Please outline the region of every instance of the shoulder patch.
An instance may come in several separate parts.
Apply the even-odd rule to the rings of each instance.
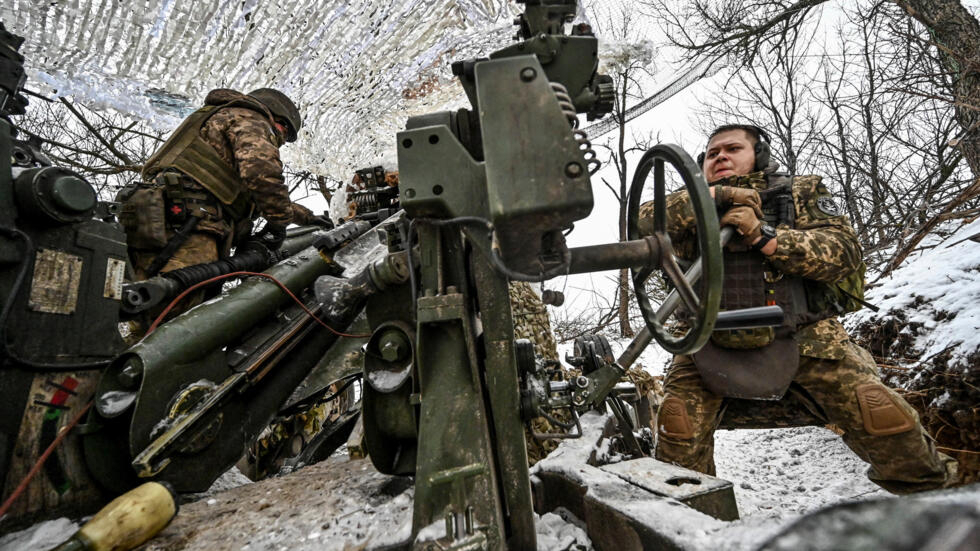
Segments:
[[[841,213],[835,201],[831,196],[827,195],[828,196],[822,196],[817,198],[816,203],[817,208],[824,214],[831,216],[839,216]]]

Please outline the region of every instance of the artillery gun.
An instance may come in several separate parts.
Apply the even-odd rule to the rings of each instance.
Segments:
[[[410,285],[367,300],[367,316],[373,332],[366,349],[363,421],[368,454],[379,472],[415,476],[413,531],[416,549],[535,549],[531,488],[523,430],[524,422],[560,408],[573,414],[604,404],[625,370],[587,342],[582,358],[592,369],[568,383],[550,381],[536,363],[530,344],[514,340],[512,310],[506,299],[508,280],[542,281],[563,275],[623,268],[633,268],[636,295],[651,333],[661,346],[677,354],[699,349],[713,329],[780,324],[782,311],[773,307],[719,314],[721,251],[717,216],[698,166],[677,146],[658,146],[647,152],[631,194],[631,241],[569,249],[563,235],[594,206],[590,177],[597,164],[586,135],[577,129],[578,113],[597,118],[611,110],[611,81],[597,73],[597,42],[587,25],[574,25],[570,35],[564,31],[576,12],[576,1],[527,1],[525,13],[517,19],[519,42],[481,59],[461,61],[451,65],[473,108],[412,117],[397,137],[402,205],[407,216],[406,249],[412,250],[417,239],[419,266],[409,266]],[[664,168],[672,164],[689,191],[697,218],[701,261],[690,273],[701,272],[700,294],[676,264],[666,231]],[[646,283],[654,269],[663,269],[689,313],[687,333],[677,336],[663,326],[669,307],[658,313],[647,296]],[[636,228],[639,197],[652,169],[657,206],[652,237],[639,238]],[[613,399],[613,408],[625,426],[625,410]],[[630,447],[642,453],[635,440]]]
[[[140,474],[171,481],[179,491],[202,491],[242,456],[246,446],[284,409],[332,398],[337,410],[325,422],[341,432],[351,430],[355,390],[350,384],[334,386],[336,380],[351,382],[350,372],[331,375],[322,384],[296,389],[358,314],[364,293],[381,278],[405,277],[397,257],[385,258],[384,231],[376,227],[391,212],[372,212],[324,233],[312,227],[290,229],[282,248],[275,253],[255,248],[225,260],[166,273],[146,281],[128,282],[126,235],[112,219],[117,205],[99,201],[94,188],[78,173],[52,165],[34,142],[18,139],[8,116],[25,113],[23,57],[17,52],[23,40],[0,27],[0,206],[0,386],[6,398],[0,406],[0,467],[3,498],[20,497],[4,505],[6,527],[54,514],[85,514],[141,482]],[[119,332],[120,321],[172,300],[193,286],[248,274],[246,281],[216,299],[158,328],[134,346],[128,347]],[[344,277],[345,267],[359,296],[338,296],[315,321],[334,328],[331,332],[314,322],[313,314],[321,309],[311,290],[315,278],[328,274]],[[47,449],[52,454],[43,464],[43,471],[22,489],[17,487]]]
[[[634,181],[630,242],[568,248],[563,236],[593,208],[590,174],[598,167],[586,135],[577,129],[579,113],[595,119],[611,110],[611,80],[597,73],[597,41],[586,24],[566,28],[577,10],[574,0],[526,1],[517,43],[483,58],[452,64],[473,108],[413,117],[398,135],[400,213],[390,217],[391,191],[376,196],[379,214],[362,217],[369,225],[338,227],[347,235],[294,232],[285,246],[288,258],[243,258],[126,284],[125,236],[114,224],[92,218],[100,207],[92,188],[78,175],[50,166],[27,145],[12,141],[10,125],[0,120],[0,150],[14,152],[19,166],[0,165],[0,208],[5,222],[0,243],[3,349],[0,388],[18,399],[5,405],[0,458],[37,457],[70,416],[81,421],[88,397],[95,398],[84,422],[46,465],[45,485],[24,512],[89,509],[146,479],[166,480],[181,492],[203,491],[234,462],[278,413],[327,397],[329,383],[295,392],[313,369],[328,370],[327,383],[363,376],[361,412],[366,449],[377,471],[416,477],[412,542],[425,549],[534,549],[533,497],[523,430],[526,420],[563,409],[575,417],[608,401],[620,423],[621,434],[632,455],[644,455],[616,386],[625,370],[606,353],[600,339],[584,340],[578,350],[583,374],[569,381],[551,381],[528,342],[514,339],[508,281],[543,281],[566,274],[633,268],[637,296],[652,337],[672,353],[695,351],[714,329],[779,324],[779,308],[718,314],[721,258],[717,217],[698,168],[681,149],[659,145],[644,156],[645,173],[653,171],[656,200],[663,206],[666,164],[674,166],[689,192],[697,215],[701,262],[684,274],[673,259],[663,208],[656,210],[653,236],[638,238],[636,212],[647,174]],[[212,278],[254,271],[276,260],[277,265],[161,326],[128,349],[115,330],[121,314],[135,314]],[[670,304],[658,311],[647,296],[645,283],[655,269],[663,270],[689,313],[689,331],[679,337],[663,326]],[[366,337],[361,374],[335,370],[333,360],[358,337]],[[8,469],[5,496],[26,469]],[[36,335],[64,335],[52,345]],[[24,78],[7,88],[14,98]]]

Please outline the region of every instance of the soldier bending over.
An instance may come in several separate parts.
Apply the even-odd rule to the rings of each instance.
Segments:
[[[260,215],[266,219],[261,242],[274,251],[284,240],[286,227],[289,223],[331,225],[328,219],[315,216],[306,208],[290,202],[278,149],[285,143],[295,141],[302,122],[298,109],[286,95],[274,89],[264,88],[244,94],[228,89],[216,89],[209,92],[202,107],[189,116],[147,161],[143,170],[143,182],[122,190],[119,199],[123,204],[120,220],[126,231],[131,260],[137,280],[143,280],[163,272],[217,260],[230,254],[231,248],[249,239],[253,220]],[[183,305],[184,309],[202,300],[199,296]]]

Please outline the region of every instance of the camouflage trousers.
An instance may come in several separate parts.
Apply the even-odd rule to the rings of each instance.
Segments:
[[[900,494],[940,488],[956,479],[956,461],[937,452],[930,437],[924,432],[916,412],[902,397],[882,383],[870,355],[852,342],[847,342],[844,359],[830,360],[801,356],[799,369],[794,380],[823,411],[814,413],[826,423],[837,425],[847,446],[870,466],[867,474],[870,480],[890,492]],[[715,475],[714,450],[714,434],[725,412],[727,400],[705,389],[698,370],[689,356],[676,356],[665,377],[664,398],[658,413],[657,459],[711,475]]]
[[[219,238],[216,234],[199,232],[191,234],[188,238],[163,267],[160,272],[167,272],[194,265],[216,261],[219,257]],[[146,272],[160,251],[153,250],[130,250],[129,254],[136,281],[146,280]],[[138,341],[149,328],[150,324],[159,316],[169,303],[158,306],[145,312],[132,326],[133,335]],[[203,288],[188,295],[168,313],[167,319],[171,319],[197,305],[205,300],[207,289]]]

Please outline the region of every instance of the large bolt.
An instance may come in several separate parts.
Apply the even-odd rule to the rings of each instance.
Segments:
[[[388,362],[397,362],[405,358],[409,349],[409,344],[402,332],[395,330],[387,330],[378,341],[378,345],[381,357]]]
[[[383,344],[381,348],[381,355],[387,362],[394,362],[400,359],[401,355],[401,347],[395,342],[390,341]]]
[[[522,81],[527,82],[533,81],[536,77],[536,70],[531,67],[527,67],[522,69],[520,73],[520,77]]]
[[[571,162],[566,165],[565,170],[566,175],[572,178],[576,178],[582,175],[583,169],[581,165],[577,162]]]

